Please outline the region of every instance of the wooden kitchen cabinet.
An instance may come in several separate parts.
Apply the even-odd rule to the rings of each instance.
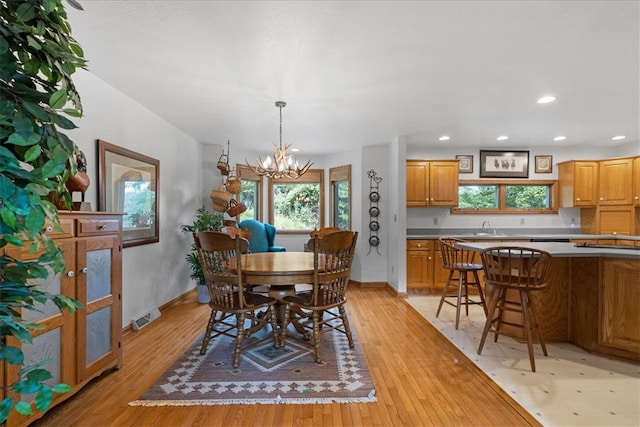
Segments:
[[[575,207],[585,207],[596,206],[598,202],[598,187],[599,165],[599,161],[567,161],[558,164],[559,205],[560,208]]]
[[[633,203],[633,158],[620,158],[614,159],[603,160],[599,162],[598,205],[602,206],[611,205],[629,205]]]
[[[583,233],[591,234],[637,235],[640,230],[640,217],[638,217],[638,210],[633,205],[619,206],[611,205],[613,206],[600,206],[596,208],[591,208],[581,209],[581,228]]]
[[[637,261],[616,259],[603,259],[599,304],[601,314],[598,335],[598,345],[613,349],[610,353],[616,355],[616,350],[621,352],[620,356],[628,356],[627,351],[637,360],[640,355],[640,312],[637,307],[628,302],[638,300],[638,291],[640,287],[640,268]]]
[[[22,312],[23,319],[39,324],[43,329],[33,331],[33,344],[21,345],[25,356],[25,364],[32,364],[49,358],[51,362],[44,366],[53,374],[52,384],[63,382],[73,387],[70,392],[53,396],[52,407],[67,399],[77,392],[90,380],[110,369],[122,367],[121,335],[122,329],[121,299],[122,275],[121,215],[95,212],[60,213],[61,231],[48,227],[44,230],[63,251],[66,267],[63,272],[37,283],[43,289],[51,293],[67,295],[80,301],[84,306],[74,313],[60,312],[52,302],[40,306],[41,312],[27,311]],[[42,416],[41,411],[35,411],[32,417],[21,416],[13,412],[7,421],[6,426],[25,425]],[[26,248],[5,248],[8,254],[24,260],[35,259],[39,254],[30,254]],[[6,364],[2,384],[7,385],[17,380],[19,367]],[[20,345],[14,339],[11,345]]]
[[[640,206],[640,156],[633,159],[633,175],[634,179],[633,190],[633,202],[636,206]]]
[[[422,293],[429,293],[432,291],[434,276],[434,240],[407,240],[406,265],[406,273],[407,289],[413,291],[418,291]]]
[[[407,207],[434,207],[438,206],[449,207],[457,206],[458,202],[458,160],[442,160],[438,161],[416,160],[408,160],[406,163],[406,201]]]

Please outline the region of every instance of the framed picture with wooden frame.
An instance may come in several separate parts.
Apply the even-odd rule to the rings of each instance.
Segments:
[[[159,242],[159,213],[158,209],[159,179],[159,170],[160,164],[158,160],[102,140],[98,140],[98,210],[106,212],[119,212],[124,213],[122,239],[123,247],[128,247]]]
[[[529,151],[494,151],[480,150],[480,178],[528,178],[528,169]]]
[[[455,157],[459,160],[458,169],[459,173],[473,173],[473,155],[456,155]]]
[[[535,157],[535,173],[552,173],[552,155],[540,155]]]

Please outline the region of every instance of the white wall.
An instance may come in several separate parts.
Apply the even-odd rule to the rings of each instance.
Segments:
[[[91,203],[93,210],[97,210],[97,153],[96,140],[100,139],[160,160],[159,196],[160,242],[123,249],[123,326],[128,325],[133,317],[137,317],[150,309],[161,305],[191,289],[195,285],[189,278],[189,269],[183,261],[191,243],[191,236],[183,235],[179,229],[181,224],[192,222],[192,214],[201,204],[201,166],[197,159],[202,156],[199,143],[120,92],[84,70],[80,70],[74,76],[74,81],[81,96],[85,115],[75,123],[80,127],[67,133],[85,154],[88,162],[88,171],[91,181],[85,200]]]

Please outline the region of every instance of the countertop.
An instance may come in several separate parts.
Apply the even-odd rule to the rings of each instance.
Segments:
[[[629,240],[640,241],[640,236],[633,235],[603,234],[582,234],[580,229],[566,229],[562,228],[554,229],[526,229],[496,229],[495,235],[492,228],[484,232],[478,229],[407,229],[406,238],[411,240],[416,239],[437,239],[443,236],[454,237],[462,239],[485,240],[556,240],[567,239],[576,240],[580,239],[591,240]]]
[[[517,246],[543,250],[548,252],[555,257],[595,257],[620,258],[640,260],[640,250],[636,249],[597,248],[576,246],[574,243],[556,242],[519,242]],[[457,243],[460,247],[477,251],[481,251],[497,244],[490,242],[463,242]]]

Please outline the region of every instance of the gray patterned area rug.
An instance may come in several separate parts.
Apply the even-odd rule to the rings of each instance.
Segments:
[[[160,378],[137,400],[129,403],[130,406],[183,406],[237,404],[299,404],[376,402],[374,386],[355,336],[353,349],[349,348],[345,334],[335,331],[324,334],[321,341],[322,364],[315,364],[313,356],[313,346],[308,342],[288,338],[285,347],[278,349],[274,348],[271,336],[271,328],[267,327],[248,339],[259,343],[242,353],[239,367],[235,369],[231,366],[233,339],[226,337],[218,337],[210,342],[205,356],[199,354],[202,337],[198,338]]]

